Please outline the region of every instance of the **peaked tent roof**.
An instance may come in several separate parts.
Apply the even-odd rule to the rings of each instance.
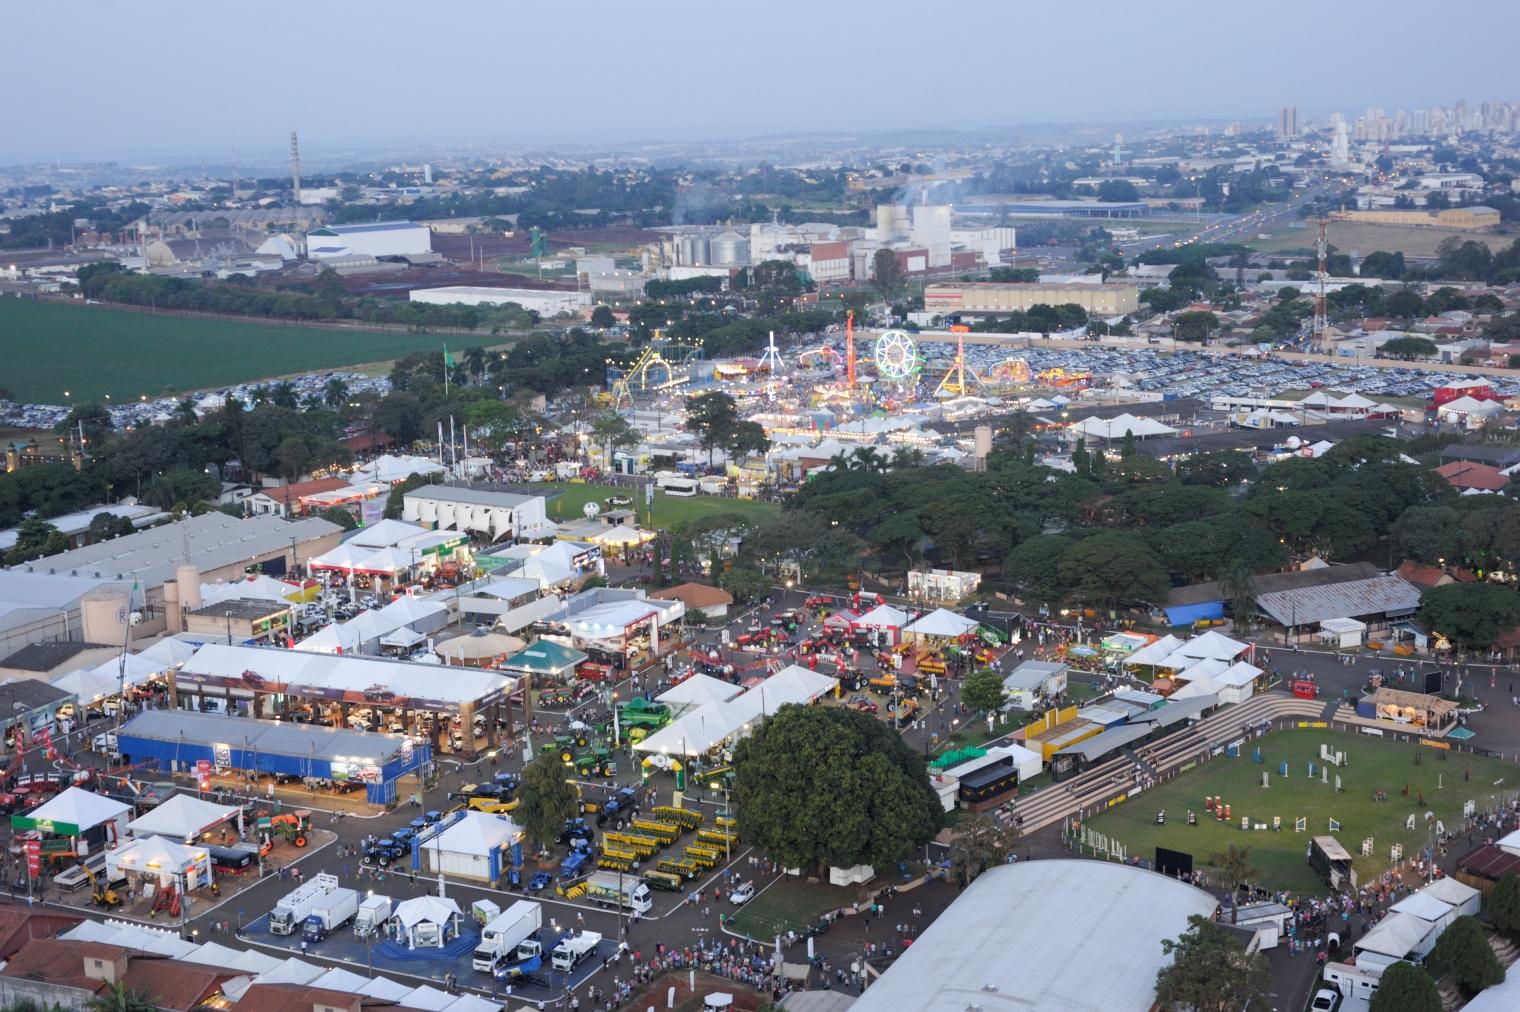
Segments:
[[[1218,659],[1232,661],[1248,648],[1248,644],[1234,640],[1214,630],[1211,630],[1189,640],[1177,649],[1186,656],[1202,659]]]
[[[144,870],[153,869],[163,874],[176,872],[193,865],[204,856],[205,851],[181,844],[162,836],[146,836],[122,845],[112,852],[111,857],[118,866],[125,864],[130,869]]]
[[[944,608],[939,608],[916,620],[903,631],[910,634],[950,637],[962,636],[974,630],[978,624],[975,620],[970,619]]]
[[[535,672],[551,672],[574,666],[588,659],[588,655],[582,651],[547,639],[539,639],[506,658],[502,666],[508,670]]]
[[[237,816],[240,809],[236,806],[224,806],[183,794],[178,794],[144,815],[128,823],[128,831],[138,836],[157,835],[179,839],[193,836],[218,823]]]
[[[710,703],[723,703],[735,698],[743,691],[741,686],[701,673],[696,673],[657,695],[656,700],[675,706],[699,706]]]
[[[115,800],[101,796],[75,786],[71,786],[56,797],[28,813],[28,817],[35,820],[76,825],[81,832],[110,820],[123,813],[131,810],[131,806]]]
[[[859,618],[855,624],[863,627],[900,629],[908,623],[909,616],[904,612],[888,604],[882,603],[871,609]]]
[[[401,901],[397,906],[393,916],[407,929],[425,921],[442,924],[454,917],[462,916],[457,903],[454,899],[426,895]]]
[[[698,755],[715,745],[743,723],[726,709],[729,704],[707,703],[673,721],[636,744],[634,748],[641,752]]]
[[[1182,645],[1182,641],[1171,634],[1168,634],[1130,653],[1122,662],[1126,665],[1156,665],[1169,656]]]
[[[504,845],[509,844],[521,836],[522,830],[509,818],[494,814],[467,810],[463,816],[438,835],[429,845],[438,849],[478,856],[485,856]]]

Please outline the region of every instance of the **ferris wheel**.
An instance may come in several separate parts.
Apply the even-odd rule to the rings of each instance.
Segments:
[[[908,333],[898,330],[887,330],[878,337],[874,345],[873,355],[878,371],[883,377],[893,380],[904,380],[919,370],[920,363],[916,344]]]

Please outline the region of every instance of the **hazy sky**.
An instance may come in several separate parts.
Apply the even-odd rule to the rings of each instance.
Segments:
[[[222,0],[8,0],[0,17],[6,38],[6,98],[0,102],[0,164],[55,159],[229,158],[235,144],[248,162],[277,158],[296,127],[307,157],[355,146],[411,147],[716,139],[784,131],[844,131],[907,127],[1000,127],[1034,122],[1190,118],[1269,118],[1283,104],[1297,104],[1301,116],[1381,106],[1388,110],[1487,98],[1520,99],[1512,52],[1520,27],[1518,0],[1471,0],[1448,10],[1409,0],[1287,0],[1273,4],[1238,4],[1220,0],[1079,0],[1069,3],[966,0],[643,0],[405,0],[266,0],[231,4]]]

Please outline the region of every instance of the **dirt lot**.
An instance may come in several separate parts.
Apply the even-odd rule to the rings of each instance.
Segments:
[[[1328,242],[1339,250],[1364,254],[1378,250],[1401,251],[1408,257],[1433,258],[1440,243],[1449,237],[1484,242],[1494,248],[1507,247],[1516,237],[1501,233],[1476,233],[1439,229],[1416,228],[1331,221],[1327,231]],[[1314,245],[1313,228],[1283,230],[1272,234],[1272,238],[1249,243],[1253,248],[1265,252],[1293,249],[1306,249]]]

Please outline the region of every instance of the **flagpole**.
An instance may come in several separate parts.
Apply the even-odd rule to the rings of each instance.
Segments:
[[[446,400],[450,397],[449,365],[450,365],[446,342],[443,344],[443,367],[445,382],[445,388]]]

